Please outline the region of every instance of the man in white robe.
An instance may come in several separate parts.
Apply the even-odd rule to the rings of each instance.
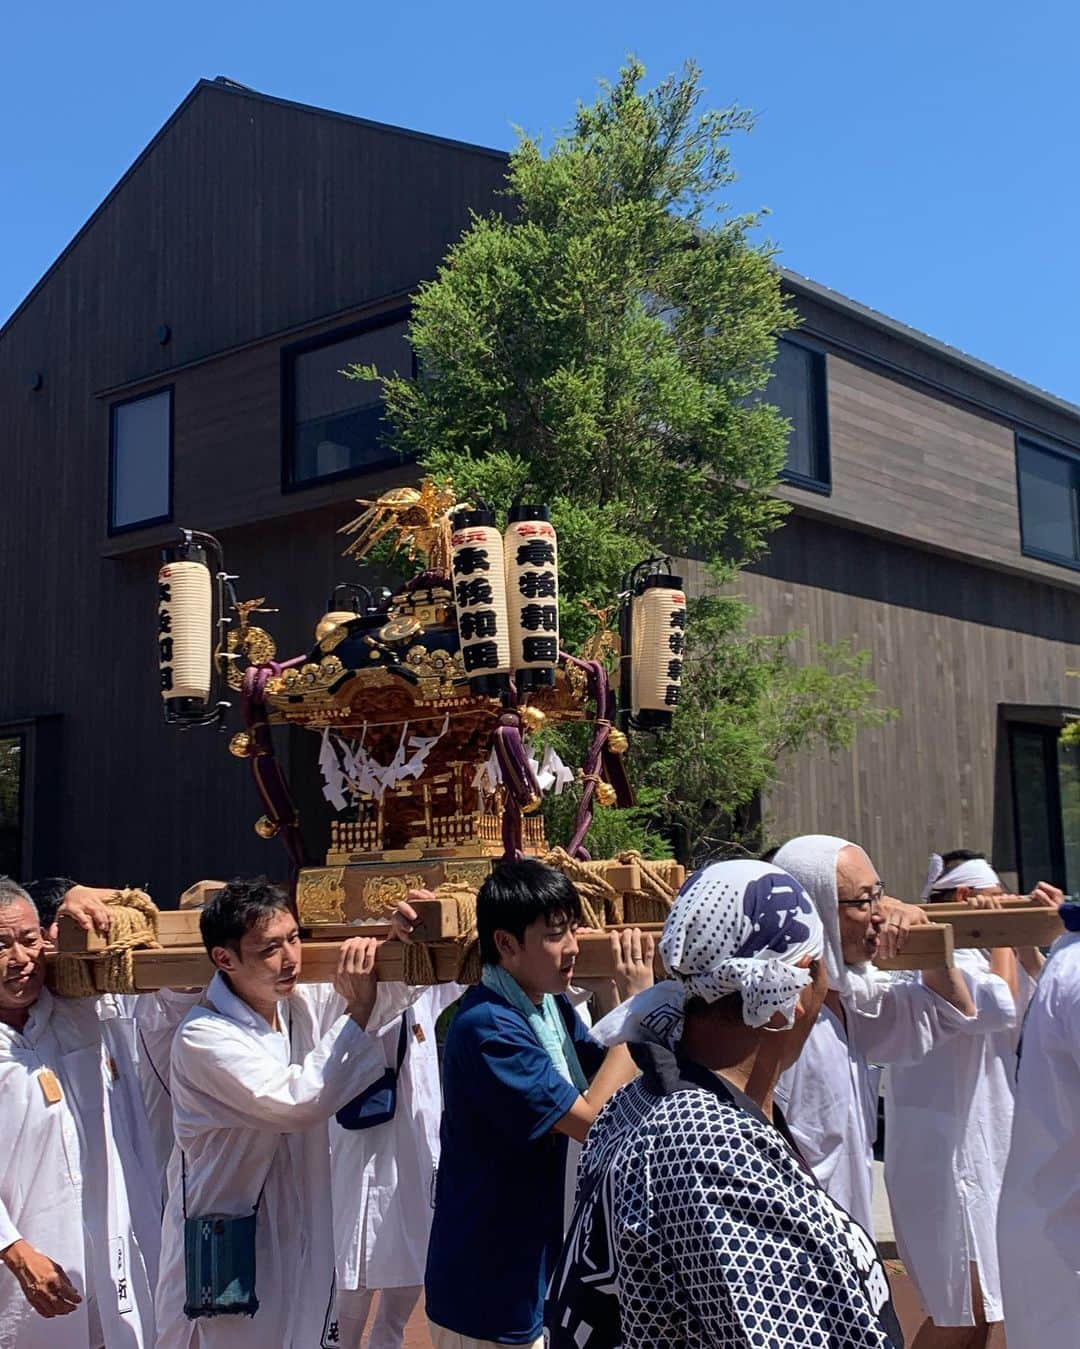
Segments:
[[[922,983],[895,982],[872,965],[875,954],[890,955],[900,948],[910,925],[927,921],[921,909],[885,897],[879,875],[862,847],[832,836],[814,835],[794,839],[777,851],[773,863],[795,877],[809,893],[823,922],[829,994],[798,1061],[781,1076],[775,1094],[799,1147],[822,1187],[868,1231],[872,1232],[873,1144],[877,1129],[878,1074],[870,1065],[915,1062],[930,1052],[941,1036],[970,1022],[975,1010],[962,974],[946,967],[925,971]]]
[[[0,1346],[5,1349],[150,1349],[154,1345],[153,1286],[157,1275],[160,1210],[155,1198],[151,1147],[135,1068],[124,1036],[114,1034],[97,999],[56,999],[44,986],[45,946],[36,911],[28,897],[15,883],[0,878],[0,1157]]]
[[[173,1043],[170,1076],[177,1143],[170,1166],[170,1191],[163,1229],[161,1276],[157,1291],[158,1349],[306,1349],[340,1342],[333,1307],[334,1264],[328,1119],[381,1075],[386,1064],[376,1042],[364,1031],[375,1005],[374,940],[358,938],[343,944],[336,985],[297,985],[302,960],[298,926],[284,893],[264,881],[231,883],[209,901],[201,916],[202,935],[217,971],[202,1002],[187,1015]],[[234,1314],[189,1319],[185,1313],[184,1218],[214,1214],[246,1216],[254,1213],[257,1311],[252,1317]]]
[[[442,1096],[436,1040],[436,1022],[443,1011],[465,991],[463,985],[448,983],[417,991],[416,1001],[375,1033],[384,1068],[395,1068],[400,1042],[404,1055],[398,1075],[395,1113],[390,1120],[369,1129],[346,1129],[335,1120],[330,1126],[339,1331],[342,1349],[358,1349],[377,1291],[378,1302],[367,1349],[401,1349],[405,1326],[422,1293],[440,1147]]]
[[[1018,1024],[1034,986],[1011,947],[989,951],[958,949],[955,963],[966,979],[977,1014],[967,1033],[946,1037],[918,1064],[890,1066],[886,1076],[885,1176],[900,1254],[928,1316],[915,1341],[914,1349],[984,1349],[994,1324],[1003,1318],[997,1251],[997,1211],[1012,1122]],[[980,854],[957,852],[948,856],[949,868],[935,854],[923,897],[942,902],[966,902],[980,908],[1000,906],[1006,894],[996,873]],[[1038,953],[1024,951],[1023,964],[1032,965]],[[1048,902],[1061,893],[1044,884]]]
[[[1060,909],[1067,931],[1054,945],[1037,985],[1023,1026],[1011,1142],[999,1204],[998,1238],[1006,1338],[1009,1349],[1062,1349],[1080,1342],[1080,1118],[1080,904],[1071,901]]]

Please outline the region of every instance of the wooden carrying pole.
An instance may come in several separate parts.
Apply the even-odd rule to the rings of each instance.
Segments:
[[[885,970],[919,969],[953,965],[953,949],[1049,945],[1065,930],[1055,910],[1025,903],[1000,909],[974,909],[966,905],[928,905],[936,921],[913,928],[900,955],[890,961],[880,957],[874,964]],[[136,990],[204,986],[214,971],[200,943],[197,911],[162,912],[158,921],[158,949],[135,951],[133,959]],[[466,934],[459,934],[457,906],[448,900],[437,899],[415,904],[420,920],[414,936],[427,946],[437,982],[453,981],[458,975]],[[330,924],[313,928],[304,943],[301,982],[327,982],[334,976],[341,940],[354,936],[388,937],[389,925],[369,923],[360,925]],[[614,966],[609,933],[620,929],[612,927],[603,932],[581,928],[578,933],[579,953],[575,978],[611,978]],[[90,954],[106,950],[107,940],[84,931],[69,920],[61,920],[57,944],[60,952]],[[404,981],[407,957],[404,944],[388,940],[380,948],[376,964],[382,981]],[[639,927],[658,937],[663,924],[645,923]],[[657,976],[665,974],[657,955]]]

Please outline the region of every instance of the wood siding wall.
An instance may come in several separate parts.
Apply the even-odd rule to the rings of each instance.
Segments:
[[[147,883],[166,903],[195,878],[263,869],[283,875],[283,849],[255,838],[249,825],[262,812],[243,764],[226,754],[226,740],[209,732],[178,733],[164,726],[155,689],[154,590],[159,529],[106,540],[108,400],[100,392],[134,381],[175,385],[175,518],[194,527],[218,527],[246,595],[267,594],[283,611],[270,622],[284,653],[306,651],[326,594],[339,576],[337,527],[355,513],[350,501],[387,481],[368,478],[281,497],[278,333],[336,327],[336,315],[367,313],[431,276],[472,210],[491,210],[505,171],[504,158],[202,85],[0,334],[0,468],[0,723],[53,716],[58,747],[45,782],[35,784],[35,870],[103,884]],[[289,515],[246,529],[236,525],[278,511]],[[161,347],[154,334],[160,322],[171,325],[172,341]],[[31,370],[44,373],[40,392],[27,387]]]
[[[882,704],[898,708],[900,718],[884,727],[860,732],[852,751],[835,756],[805,755],[784,767],[781,782],[765,804],[771,833],[777,842],[801,833],[826,832],[852,838],[865,846],[896,895],[917,898],[930,851],[966,846],[989,852],[1007,873],[1016,869],[1003,707],[1080,707],[1080,682],[1065,672],[1080,668],[1080,628],[1075,599],[1066,592],[818,522],[796,518],[777,534],[767,562],[740,578],[737,590],[757,607],[756,629],[773,633],[806,630],[798,654],[809,659],[814,644],[848,639],[871,652],[870,673],[880,688]],[[701,569],[691,566],[690,585],[702,585]]]
[[[1011,424],[971,410],[921,387],[830,354],[827,363],[832,493],[826,497],[789,487],[781,491],[800,511],[849,522],[931,548],[1047,580],[1080,593],[1080,572],[1022,555],[1014,430]]]

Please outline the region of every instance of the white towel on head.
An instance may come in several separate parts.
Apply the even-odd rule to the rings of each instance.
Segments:
[[[877,1015],[883,997],[891,982],[888,975],[869,962],[850,966],[844,962],[840,932],[836,870],[839,851],[848,846],[859,846],[839,837],[826,835],[809,835],[795,838],[780,848],[773,858],[774,864],[790,874],[805,888],[814,903],[822,922],[825,940],[824,955],[830,986],[852,1010],[868,1015]]]
[[[664,927],[658,950],[671,976],[621,1004],[592,1028],[592,1037],[605,1046],[626,1042],[661,1042],[674,1050],[681,1039],[687,998],[699,998],[710,1004],[735,991],[741,995],[743,1022],[756,1029],[765,1026],[779,1013],[786,1029],[793,1025],[802,990],[813,980],[809,970],[798,965],[803,958],[821,956],[823,945],[822,925],[812,901],[799,884],[777,867],[751,859],[711,863],[687,879],[675,900]]]
[[[963,861],[946,871],[940,854],[931,855],[926,884],[922,897],[924,901],[936,893],[953,890],[961,886],[975,890],[994,889],[1002,888],[999,876],[984,858],[977,858]]]

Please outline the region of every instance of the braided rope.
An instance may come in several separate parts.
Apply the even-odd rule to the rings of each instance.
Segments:
[[[654,921],[665,921],[674,901],[677,892],[666,880],[664,873],[669,863],[646,860],[637,850],[625,850],[618,855],[619,863],[637,863],[641,878],[641,888],[624,896],[624,901],[635,900],[635,921],[641,922]]]
[[[583,922],[586,927],[600,930],[604,929],[609,903],[619,899],[618,891],[606,880],[602,868],[590,866],[561,847],[554,847],[542,858],[543,863],[563,873],[573,882],[581,900]]]
[[[142,890],[125,889],[114,893],[106,902],[111,910],[111,922],[107,944],[103,950],[82,952],[57,952],[54,964],[55,990],[61,996],[92,997],[101,992],[127,994],[136,993],[133,952],[138,949],[161,949],[157,937],[158,908]],[[94,977],[100,971],[100,984]]]

